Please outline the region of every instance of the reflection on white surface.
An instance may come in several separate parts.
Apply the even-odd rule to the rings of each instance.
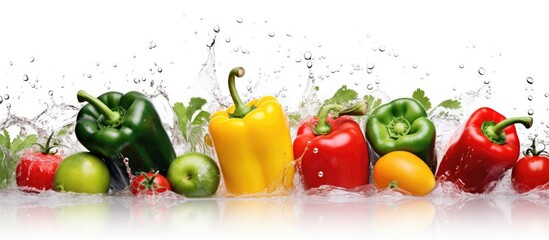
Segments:
[[[0,232],[9,239],[23,239],[47,236],[58,238],[80,236],[85,239],[101,239],[105,237],[131,237],[142,238],[160,236],[182,236],[194,239],[253,239],[279,239],[300,236],[327,239],[361,236],[376,239],[461,239],[465,237],[477,238],[481,236],[500,239],[535,238],[549,235],[549,201],[531,196],[455,196],[451,199],[443,197],[418,198],[399,196],[388,198],[348,196],[294,196],[270,198],[234,198],[188,199],[171,194],[158,197],[104,196],[98,195],[94,196],[54,193],[31,194],[11,190],[0,192]]]

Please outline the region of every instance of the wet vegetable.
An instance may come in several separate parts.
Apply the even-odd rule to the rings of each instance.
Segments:
[[[236,90],[235,77],[242,77],[245,69],[238,67],[231,70],[229,77],[229,88],[234,104],[225,110],[216,112],[210,117],[209,129],[210,135],[219,160],[228,192],[235,195],[248,194],[263,192],[269,193],[279,189],[290,190],[293,186],[293,177],[294,173],[292,143],[287,116],[279,103],[274,97],[268,96],[253,100],[247,104],[243,103]]]
[[[146,173],[144,172],[140,173],[137,177],[132,178],[131,182],[130,189],[133,195],[152,195],[161,193],[171,191],[171,188],[168,180],[158,172],[150,172]]]
[[[56,148],[60,146],[58,140],[54,139],[52,133],[49,137],[44,145],[40,144],[36,144],[41,148],[37,151],[29,150],[23,154],[16,169],[16,181],[19,188],[28,191],[41,191],[53,189],[54,178],[55,172],[62,160],[62,157],[58,153]]]
[[[344,110],[343,106],[335,104],[329,104],[322,107],[317,116],[304,122],[297,131],[297,135],[293,145],[295,159],[299,159],[297,167],[302,177],[305,189],[315,188],[324,185],[330,185],[349,189],[369,184],[369,157],[367,144],[359,124],[351,116],[344,116],[334,117],[340,115],[365,115],[367,103],[363,102],[351,108],[352,111]],[[329,116],[329,112],[333,112],[335,116]]]
[[[395,151],[384,155],[378,160],[374,166],[373,173],[373,177],[374,185],[379,189],[396,188],[402,192],[417,196],[425,196],[435,188],[436,182],[433,174],[427,165],[417,156],[411,153],[403,151]]]
[[[536,140],[533,138],[531,147],[524,152],[524,156],[514,165],[511,178],[513,187],[518,193],[524,193],[536,188],[545,189],[549,189],[549,155],[548,157],[544,144],[542,150],[536,150]]]
[[[472,113],[470,117],[452,136],[442,160],[436,176],[438,181],[450,181],[463,191],[473,193],[483,193],[491,191],[495,185],[494,183],[500,179],[506,171],[510,169],[515,163],[519,157],[520,151],[520,144],[516,129],[514,124],[521,124],[528,128],[532,125],[533,119],[529,117],[506,118],[502,115],[491,108],[484,107],[478,109]]]
[[[163,126],[159,116],[149,98],[141,93],[134,91],[124,94],[117,92],[107,92],[96,98],[81,90],[77,95],[80,102],[89,101],[78,113],[75,131],[78,140],[91,152],[105,159],[111,174],[113,188],[120,191],[129,185],[129,176],[123,159],[127,157],[129,166],[133,174],[158,170],[161,174],[165,175],[172,160],[176,157],[174,149],[167,133]]]

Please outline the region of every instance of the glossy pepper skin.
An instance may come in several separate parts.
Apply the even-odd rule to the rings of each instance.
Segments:
[[[343,188],[350,189],[369,184],[369,157],[367,144],[359,124],[351,116],[340,116],[336,118],[327,115],[330,111],[334,111],[335,115],[346,114],[339,112],[344,108],[339,105],[330,104],[323,107],[319,112],[318,116],[304,122],[299,128],[293,146],[295,159],[299,159],[297,164],[297,168],[302,177],[305,189],[317,188],[323,185],[329,185]],[[366,111],[366,103],[362,103],[356,106],[361,106],[361,112],[353,115],[363,115]],[[319,119],[325,119],[321,122]]]
[[[429,167],[433,174],[436,172],[437,162],[435,151],[436,131],[435,125],[429,120],[425,109],[420,103],[413,99],[409,98],[400,98],[378,107],[371,113],[366,124],[366,137],[375,152],[381,156],[397,150],[410,152],[422,159]]]
[[[149,98],[141,93],[134,91],[124,94],[117,92],[107,92],[96,98],[81,90],[77,95],[80,102],[86,101],[90,103],[82,107],[78,114],[75,129],[75,133],[80,143],[90,151],[102,157],[109,169],[111,176],[111,187],[116,190],[121,190],[129,185],[129,178],[123,158],[127,158],[132,174],[143,172],[157,171],[165,175],[171,162],[176,156],[174,149],[168,135],[163,126],[159,116]]]
[[[215,149],[221,168],[225,185],[229,194],[235,195],[254,194],[258,193],[265,194],[288,190],[293,187],[293,176],[294,172],[292,144],[287,117],[280,104],[274,97],[268,96],[253,100],[244,105],[237,93],[234,81],[235,77],[242,77],[245,69],[238,67],[231,70],[229,77],[229,87],[234,104],[225,110],[218,111],[211,115],[209,125],[209,133]]]
[[[528,128],[532,125],[533,118],[529,117],[506,118],[502,115],[491,108],[483,107],[472,113],[470,117],[453,135],[450,140],[436,175],[437,180],[442,181],[450,181],[463,191],[471,193],[483,193],[491,191],[495,185],[495,181],[499,180],[507,170],[511,168],[517,161],[520,154],[520,144],[514,124],[519,123]]]

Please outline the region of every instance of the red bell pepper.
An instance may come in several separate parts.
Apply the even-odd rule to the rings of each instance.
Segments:
[[[341,115],[364,115],[366,111],[366,103],[362,102],[344,111],[342,106],[334,104],[325,105],[319,112],[318,116],[304,122],[297,131],[297,136],[293,143],[294,157],[297,161],[297,165],[298,171],[302,177],[305,189],[315,188],[324,185],[328,185],[350,189],[360,186],[369,184],[369,160],[368,149],[366,141],[359,125],[351,116],[338,116]],[[330,111],[333,111],[335,117],[329,116]]]
[[[476,110],[464,124],[455,132],[451,138],[436,175],[437,180],[442,181],[449,181],[453,183],[460,189],[466,192],[473,193],[483,193],[491,191],[495,186],[496,181],[500,179],[506,171],[513,167],[520,154],[520,145],[515,126],[513,124],[519,123],[523,125],[527,128],[531,127],[533,120],[531,117],[525,117],[507,118],[492,109],[484,107]]]

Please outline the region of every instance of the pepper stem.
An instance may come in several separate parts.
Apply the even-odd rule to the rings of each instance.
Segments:
[[[122,116],[120,112],[111,110],[108,106],[95,97],[89,94],[83,90],[79,90],[77,94],[77,98],[79,102],[87,102],[92,105],[104,116],[103,123],[108,126],[116,125],[116,124],[120,122]]]
[[[485,135],[491,142],[499,144],[504,144],[506,141],[506,137],[504,131],[504,129],[514,124],[521,124],[528,128],[532,127],[533,121],[533,117],[515,117],[513,118],[508,118],[496,124],[492,121],[487,121],[483,122],[482,127],[481,125],[482,130]]]
[[[249,112],[253,110],[253,109],[245,104],[241,99],[237,91],[235,83],[235,76],[240,78],[244,76],[245,72],[244,68],[240,67],[236,67],[231,70],[229,74],[228,81],[229,89],[231,97],[235,105],[235,109],[232,115],[234,117],[238,118],[242,118],[248,114]]]
[[[332,110],[336,112],[335,116],[339,116],[339,111],[343,108],[341,105],[335,104],[327,104],[322,107],[317,114],[318,120],[317,125],[312,128],[315,135],[323,135],[327,134],[331,132],[331,125],[325,119],[329,116],[328,115]]]
[[[411,126],[408,120],[401,116],[401,117],[394,118],[387,126],[387,130],[391,138],[397,139],[402,136],[405,136],[409,131],[411,127]]]
[[[367,101],[363,101],[356,104],[355,105],[341,111],[340,111],[339,115],[343,115],[358,116],[366,115],[368,109],[368,105]]]

